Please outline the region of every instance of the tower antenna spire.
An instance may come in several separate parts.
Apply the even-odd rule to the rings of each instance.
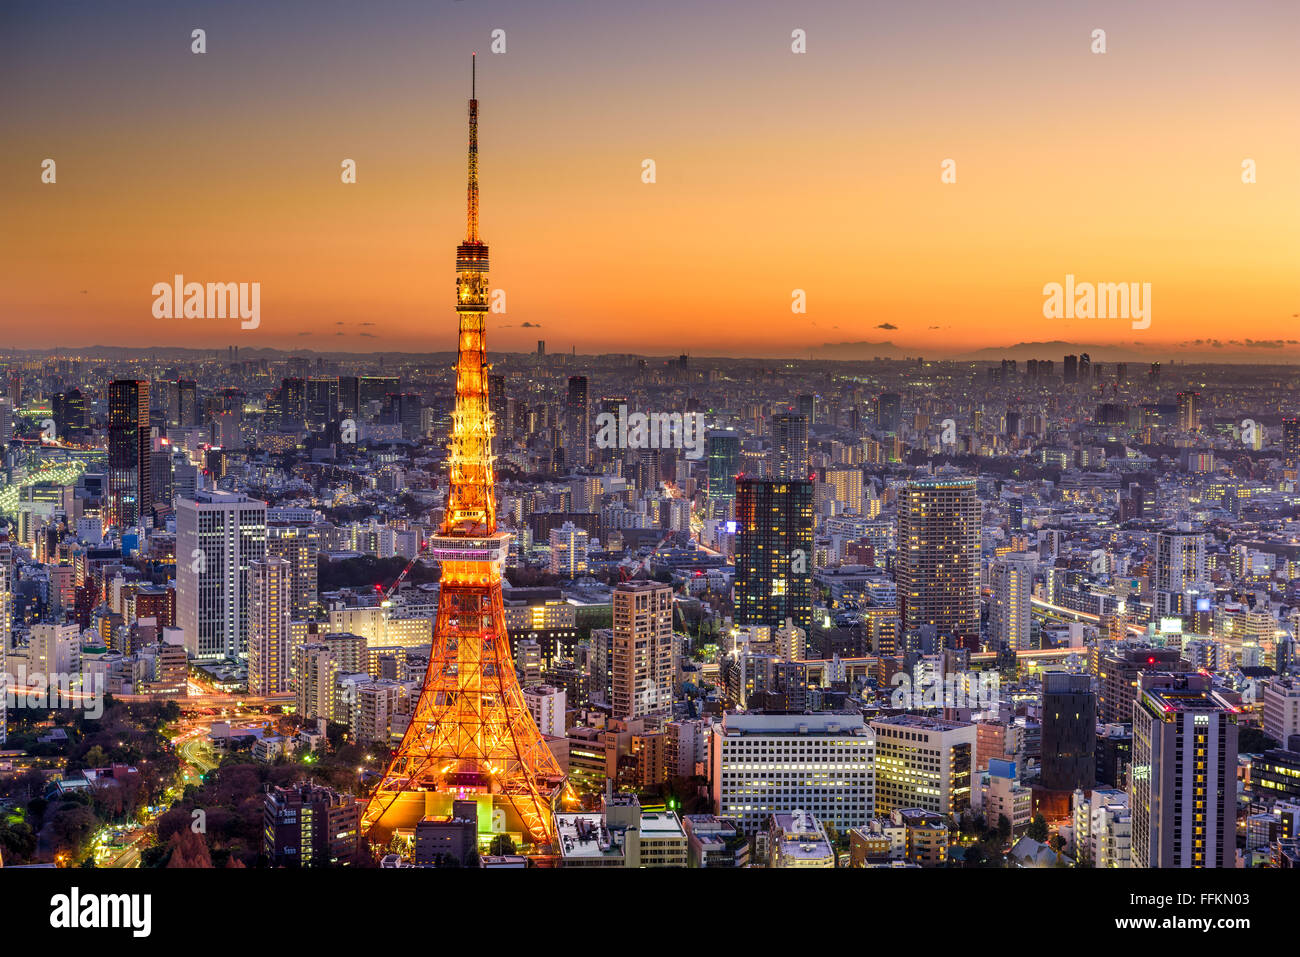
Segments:
[[[467,205],[467,243],[479,243],[478,222],[478,145],[477,141],[478,109],[476,94],[476,52],[472,56],[472,93],[469,105],[469,139]]]

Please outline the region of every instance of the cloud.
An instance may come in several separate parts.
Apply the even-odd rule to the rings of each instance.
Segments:
[[[367,332],[362,332],[359,336],[373,338],[378,338],[375,334]]]
[[[359,325],[364,326],[373,326],[376,324],[372,321],[363,322],[359,323]]]
[[[541,328],[541,324],[526,321],[521,324],[521,328]]]
[[[899,327],[896,325],[888,322],[884,322],[876,326],[875,328],[887,330],[897,330]]]

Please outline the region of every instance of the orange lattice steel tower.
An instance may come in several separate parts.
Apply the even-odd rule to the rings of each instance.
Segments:
[[[513,664],[503,613],[501,578],[510,536],[496,530],[491,419],[489,415],[485,325],[489,304],[489,255],[478,231],[477,102],[473,92],[469,102],[468,235],[457,251],[457,306],[459,330],[455,404],[449,454],[449,495],[440,534],[430,541],[427,552],[441,562],[441,584],[432,653],[422,692],[401,745],[365,810],[361,826],[373,843],[386,843],[395,828],[413,828],[424,816],[449,814],[454,800],[476,801],[484,828],[516,833],[526,844],[545,845],[553,839],[553,809],[565,786],[565,775],[544,741],[524,701]]]

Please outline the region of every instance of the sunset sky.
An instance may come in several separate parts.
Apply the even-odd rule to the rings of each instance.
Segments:
[[[844,352],[827,344],[887,341],[912,353],[939,356],[1028,341],[1061,340],[1237,358],[1300,361],[1300,311],[1300,3],[1290,0],[1215,2],[867,2],[480,0],[69,3],[7,0],[0,6],[0,222],[0,347],[110,345],[421,351],[455,349],[454,247],[464,236],[465,123],[471,50],[479,53],[482,234],[492,249],[492,286],[506,291],[508,311],[489,326],[492,351],[531,351],[542,337],[551,351],[787,356]],[[154,319],[150,287],[179,273],[193,281],[261,282],[261,327],[242,331],[237,320]],[[1141,332],[1122,319],[1045,320],[1042,287],[1070,273],[1080,281],[1151,283],[1154,321]],[[791,314],[791,290],[807,291],[807,315]],[[357,161],[357,184],[340,183],[341,161]],[[940,163],[956,160],[957,184],[940,183]],[[206,30],[207,53],[191,54],[192,29]],[[807,54],[790,52],[795,28],[807,31]],[[57,183],[41,183],[43,159],[57,161]],[[1106,30],[1106,54],[1089,52],[1095,28]],[[494,28],[506,30],[506,53],[490,53]],[[1257,184],[1240,181],[1245,158],[1257,163]],[[641,182],[644,158],[656,161],[657,183]]]

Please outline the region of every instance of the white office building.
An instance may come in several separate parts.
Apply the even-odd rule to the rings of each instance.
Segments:
[[[247,647],[251,563],[265,557],[267,536],[266,503],[236,492],[197,491],[193,498],[179,498],[176,511],[177,625],[184,630],[187,651],[193,659],[210,661],[245,654]]]
[[[874,813],[875,736],[860,714],[728,714],[714,727],[710,753],[714,800],[718,816],[735,820],[743,831],[752,834],[764,826],[769,815],[804,810],[840,831],[865,826]]]

